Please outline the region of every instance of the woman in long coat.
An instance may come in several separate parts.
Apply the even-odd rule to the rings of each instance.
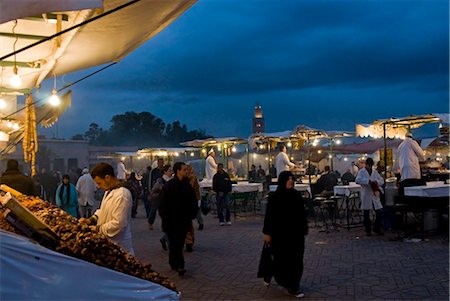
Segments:
[[[273,257],[273,275],[277,283],[287,289],[290,294],[300,298],[305,296],[300,290],[300,282],[303,271],[303,261],[305,242],[305,236],[308,232],[308,225],[303,200],[300,192],[294,189],[294,175],[288,171],[283,171],[279,176],[277,189],[274,194],[269,196],[264,223],[263,234],[264,232],[264,241],[271,246]]]

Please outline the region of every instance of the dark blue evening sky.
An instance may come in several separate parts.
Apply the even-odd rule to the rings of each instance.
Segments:
[[[179,120],[191,129],[202,129],[214,136],[250,136],[254,104],[262,104],[267,132],[290,130],[300,123],[326,130],[354,130],[355,123],[369,123],[375,119],[449,111],[449,5],[447,0],[399,1],[283,0],[254,1],[204,0],[199,2],[162,32],[129,55],[118,64],[73,87],[73,104],[61,119],[57,126],[43,132],[52,137],[58,129],[59,136],[68,138],[77,133],[84,133],[92,121],[108,129],[112,116],[129,111],[148,111],[168,122]],[[92,69],[58,78],[58,85],[73,81],[92,71]]]

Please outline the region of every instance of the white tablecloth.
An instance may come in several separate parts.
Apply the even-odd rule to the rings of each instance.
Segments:
[[[419,186],[405,187],[405,196],[431,197],[449,197],[450,195],[450,184],[439,184],[441,185],[423,186]]]
[[[236,184],[232,184],[232,192],[240,192],[238,193],[245,192],[250,192],[257,191],[261,192],[263,191],[263,187],[262,183],[250,183],[247,181],[241,181],[243,182],[239,182]],[[212,181],[201,180],[203,181],[199,182],[200,188],[205,189],[211,189],[212,187]]]
[[[334,193],[335,197],[337,195],[349,196],[351,193],[356,192],[360,192],[361,190],[361,186],[357,184],[353,184],[351,185],[340,185],[334,186]]]
[[[308,191],[308,192],[311,196],[311,189],[309,184],[300,184],[296,183],[294,188],[298,191]],[[270,185],[269,188],[270,192],[272,192],[276,191],[277,187],[277,185]]]

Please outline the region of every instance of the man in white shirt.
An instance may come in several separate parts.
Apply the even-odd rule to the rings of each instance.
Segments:
[[[127,184],[117,179],[114,175],[114,170],[112,166],[106,163],[98,163],[91,172],[92,177],[99,188],[105,191],[100,208],[89,218],[82,218],[78,221],[91,225],[96,225],[98,231],[104,235],[109,239],[120,246],[131,255],[134,255],[134,250],[132,245],[131,222],[132,198],[132,193],[126,186]]]
[[[128,172],[125,167],[125,165],[122,159],[118,162],[117,167],[117,177],[115,177],[119,180],[124,181],[126,180],[126,176]]]
[[[217,171],[217,164],[214,157],[215,157],[215,153],[212,147],[208,153],[208,157],[206,159],[205,174],[205,178],[208,180],[212,181],[213,178]]]
[[[276,158],[276,166],[277,178],[281,172],[285,171],[289,171],[290,169],[295,167],[296,165],[290,161],[288,155],[286,154],[287,150],[285,145],[281,145],[280,147],[280,151]]]
[[[96,189],[94,181],[89,173],[89,169],[85,167],[82,171],[82,176],[78,180],[76,184],[76,190],[78,195],[78,199],[79,211],[80,217],[90,217],[91,215],[92,208],[94,204],[95,198],[95,193]]]
[[[412,135],[410,133],[406,135],[405,139],[398,147],[398,164],[400,168],[401,180],[410,179],[421,179],[421,174],[419,161],[424,161],[423,151],[416,141],[412,139]]]

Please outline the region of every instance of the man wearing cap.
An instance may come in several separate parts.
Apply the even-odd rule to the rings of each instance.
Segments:
[[[208,153],[208,157],[206,159],[205,174],[205,178],[212,181],[215,174],[216,174],[217,170],[217,164],[214,157],[215,157],[215,153],[213,149],[211,148]]]
[[[85,167],[82,171],[82,176],[78,180],[76,184],[76,191],[78,195],[78,199],[79,211],[80,217],[84,217],[86,218],[91,216],[91,214],[95,199],[95,193],[96,189],[94,181],[89,173],[89,169]]]
[[[399,145],[397,150],[398,154],[398,164],[400,168],[401,180],[410,179],[421,179],[421,174],[419,161],[423,161],[425,159],[423,155],[423,151],[419,145],[416,141],[412,139],[412,134],[408,133],[405,138],[403,142]]]

